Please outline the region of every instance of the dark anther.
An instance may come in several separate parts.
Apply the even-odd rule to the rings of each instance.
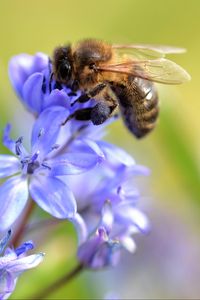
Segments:
[[[16,155],[20,155],[21,153],[20,145],[22,144],[23,138],[24,137],[20,137],[16,140],[15,145],[15,149]]]
[[[56,81],[54,85],[54,89],[62,90],[63,88],[61,84],[57,81]]]
[[[17,143],[21,144],[23,141],[23,137],[22,136],[18,138],[15,143],[17,144]]]
[[[117,194],[119,194],[121,192],[122,188],[120,185],[117,189]]]
[[[49,83],[49,93],[51,93],[52,89],[51,83],[52,85],[53,75],[54,75],[52,71],[50,74]]]
[[[46,91],[46,79],[44,75],[43,80],[42,87],[42,91],[45,95]]]
[[[49,170],[51,170],[51,167],[44,163],[43,163],[40,165],[48,169]]]
[[[45,128],[40,128],[38,135],[38,139],[39,138],[43,135],[44,135],[45,130],[43,129]]]
[[[60,146],[59,144],[55,144],[53,145],[52,145],[51,149],[54,150],[58,149]]]
[[[33,174],[35,170],[39,167],[39,162],[37,161],[33,162],[28,163],[27,169],[27,173],[29,174]]]

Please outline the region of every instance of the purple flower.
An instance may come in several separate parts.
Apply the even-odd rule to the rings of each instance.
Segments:
[[[35,267],[42,262],[45,253],[33,254],[34,255],[25,256],[26,252],[34,248],[32,241],[29,241],[24,243],[16,249],[6,248],[6,246],[9,240],[11,235],[11,231],[8,231],[7,235],[0,241],[0,299],[7,299],[11,294],[14,290],[17,282],[18,277],[25,271]]]
[[[79,219],[74,222],[78,231],[79,239],[79,243],[78,258],[83,264],[90,268],[99,268],[110,265],[115,265],[119,260],[122,248],[134,253],[136,247],[133,239],[133,235],[140,232],[145,233],[149,232],[149,224],[145,215],[137,208],[137,204],[140,197],[140,193],[134,185],[134,177],[137,175],[146,175],[150,172],[145,167],[136,165],[133,159],[123,150],[105,142],[98,142],[99,146],[105,155],[105,159],[101,165],[86,173],[76,177],[76,181],[71,177],[71,185],[77,200],[78,207]]]
[[[78,253],[78,259],[87,267],[91,268],[96,269],[111,265],[115,265],[118,261],[120,252],[118,251],[120,244],[117,239],[113,239],[109,236],[113,221],[113,214],[109,208],[109,204],[107,202],[103,208],[102,217],[100,223],[95,233],[79,246]]]
[[[28,77],[35,73],[38,73],[44,70],[48,65],[48,56],[45,54],[41,53],[37,53],[37,54],[33,56],[28,54],[20,54],[11,58],[10,62],[9,63],[9,76],[12,84],[15,90],[20,97],[23,97],[23,86],[26,81]]]
[[[29,195],[40,207],[55,217],[60,218],[73,218],[76,213],[76,202],[73,194],[67,183],[67,175],[76,175],[89,170],[101,162],[104,156],[98,145],[92,140],[81,134],[80,127],[76,132],[73,128],[73,135],[68,126],[59,126],[66,118],[68,111],[62,107],[54,106],[45,110],[36,121],[33,128],[31,142],[31,152],[27,151],[22,144],[22,138],[19,138],[15,141],[9,138],[10,126],[7,127],[4,134],[4,145],[15,155],[0,155],[0,178],[9,177],[0,187],[0,213],[1,217],[0,230],[3,231],[10,227],[18,218],[23,210],[28,200]]]

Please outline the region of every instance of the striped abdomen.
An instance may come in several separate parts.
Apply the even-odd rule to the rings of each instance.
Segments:
[[[137,78],[132,77],[134,76],[129,76],[127,81],[122,83],[114,83],[111,87],[114,92],[118,98],[120,108],[125,124],[130,131],[138,138],[140,138],[144,136],[154,128],[156,124],[156,120],[158,116],[159,112],[158,103],[158,96],[155,87],[152,82],[143,79]]]

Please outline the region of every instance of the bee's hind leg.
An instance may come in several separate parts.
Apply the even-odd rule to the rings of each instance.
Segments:
[[[91,120],[94,125],[99,125],[104,123],[110,116],[112,112],[112,109],[107,104],[103,102],[100,102],[94,106],[91,111]]]
[[[91,120],[91,112],[92,108],[83,108],[85,109],[81,109],[77,110],[66,118],[66,119],[61,125],[63,126],[69,121],[74,118],[74,119],[82,121],[86,121]]]
[[[107,104],[103,102],[100,102],[93,107],[76,110],[73,114],[69,115],[67,119],[61,124],[63,126],[70,120],[74,118],[77,120],[82,121],[87,121],[91,120],[94,125],[99,125],[105,122],[111,115],[113,110]]]
[[[86,108],[81,109],[77,110],[66,119],[61,125],[65,125],[70,119],[75,118],[76,120],[85,121],[91,120],[94,125],[99,125],[105,122],[108,118],[112,116],[116,109],[118,105],[118,103],[114,97],[113,93],[111,93],[110,89],[105,90],[107,89],[104,88],[108,85],[106,83],[102,83],[98,85],[97,85],[94,89],[78,98],[75,102],[82,102],[82,103],[86,102],[91,98],[96,96],[102,91],[103,91],[102,95],[102,99],[105,101],[97,100],[98,102],[94,107]]]

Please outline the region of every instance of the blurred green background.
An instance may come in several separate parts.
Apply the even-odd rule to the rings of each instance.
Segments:
[[[24,121],[29,126],[30,117],[17,99],[10,85],[7,73],[7,65],[11,56],[23,52],[33,54],[39,50],[51,54],[54,47],[69,41],[73,42],[88,37],[97,38],[116,43],[147,43],[173,45],[188,48],[188,53],[170,57],[187,70],[192,75],[192,81],[180,86],[158,85],[161,111],[158,126],[154,132],[141,141],[137,141],[128,132],[120,120],[111,126],[107,139],[126,149],[133,155],[138,163],[148,166],[152,172],[151,176],[138,182],[142,191],[141,206],[148,215],[152,225],[151,235],[137,238],[138,249],[135,255],[126,254],[117,268],[110,270],[84,273],[69,285],[52,294],[52,299],[78,299],[103,298],[109,290],[118,294],[120,298],[151,299],[200,298],[200,237],[199,233],[200,219],[200,123],[199,119],[200,105],[199,75],[200,71],[200,40],[199,36],[200,24],[200,0],[195,0],[99,0],[78,0],[74,1],[62,0],[0,0],[0,92],[1,110],[0,125],[2,129],[8,120],[13,122],[16,132],[25,131]],[[72,227],[63,223],[57,227],[40,233],[41,244],[38,249],[46,252],[46,258],[41,266],[21,277],[12,299],[26,298],[37,289],[41,288],[71,268],[75,263],[76,237]]]

